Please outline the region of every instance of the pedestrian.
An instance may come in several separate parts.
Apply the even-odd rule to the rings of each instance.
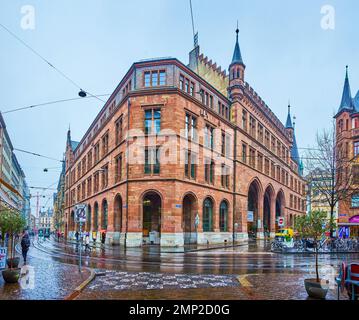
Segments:
[[[24,264],[26,265],[27,257],[27,253],[29,249],[31,242],[30,244],[30,239],[27,231],[24,231],[24,233],[21,241],[22,255],[24,260]]]
[[[88,249],[90,252],[90,240],[89,233],[87,233],[85,239],[85,253]]]
[[[102,236],[101,240],[102,244],[105,244],[106,240],[106,235],[105,231],[102,232]]]
[[[79,238],[79,233],[77,230],[75,234],[76,242],[78,242]]]
[[[96,243],[97,239],[97,232],[95,231],[92,232],[92,237],[94,244]]]

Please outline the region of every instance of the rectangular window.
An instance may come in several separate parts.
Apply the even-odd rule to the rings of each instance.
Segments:
[[[193,96],[194,96],[195,89],[195,85],[192,81],[191,83],[190,88],[190,95]]]
[[[257,161],[257,168],[261,173],[263,170],[263,155],[259,153],[258,152]]]
[[[185,130],[186,138],[196,141],[197,137],[197,118],[194,116],[190,114],[186,114],[185,123]]]
[[[258,127],[257,138],[260,143],[263,143],[263,126],[259,123],[258,122]]]
[[[161,110],[159,109],[149,109],[145,110],[145,119],[144,123],[145,129],[145,133],[146,135],[151,134],[159,134],[161,127]]]
[[[255,154],[255,150],[251,148],[250,149],[249,153],[250,152],[249,158],[250,156],[249,161],[250,161],[249,163],[252,168],[255,168],[255,159],[256,161]]]
[[[270,135],[268,131],[266,129],[265,132],[265,145],[269,150],[270,146]]]
[[[256,138],[256,121],[251,115],[250,117],[250,135],[254,138]]]
[[[98,162],[100,158],[99,151],[100,151],[99,147],[99,143],[97,143],[94,148],[94,162],[95,164],[98,163]]]
[[[242,161],[243,163],[247,163],[247,148],[246,144],[242,144]]]
[[[227,188],[229,188],[229,167],[224,164],[222,164],[221,181],[222,187]]]
[[[87,184],[87,195],[88,197],[91,196],[92,192],[92,181],[91,176],[89,179],[88,177]]]
[[[87,156],[88,168],[89,171],[92,167],[92,151],[90,151]]]
[[[118,156],[117,156],[115,160],[115,181],[116,183],[122,180],[122,154]]]
[[[184,91],[184,76],[182,75],[180,75],[180,80],[179,85],[181,90]]]
[[[213,150],[214,146],[214,130],[212,126],[206,125],[205,128],[205,147],[209,148]]]
[[[96,172],[94,175],[94,191],[96,194],[99,190],[99,172]]]
[[[247,113],[244,109],[243,111],[242,118],[242,129],[245,131],[247,131]]]
[[[107,165],[102,168],[102,189],[105,189],[108,185],[108,165]]]
[[[207,158],[205,161],[205,181],[208,183],[213,184],[214,182],[214,161],[210,159]]]
[[[196,179],[197,167],[197,155],[189,150],[186,150],[185,153],[185,176],[188,178]]]
[[[153,71],[146,71],[144,74],[144,86],[147,87],[162,86],[166,84],[166,71],[164,70],[159,70],[161,71],[155,70]]]
[[[109,141],[109,137],[108,132],[107,135],[106,133],[104,137],[103,135],[102,142],[102,156],[103,158],[106,154],[107,155],[109,148],[109,144],[108,146]]]
[[[145,150],[145,156],[144,173],[147,174],[159,174],[160,172],[160,152],[158,147],[146,147]]]
[[[115,132],[116,138],[116,145],[117,145],[121,142],[122,138],[123,130],[122,132],[123,122],[123,118],[122,116],[116,121],[115,125],[115,129],[116,133]]]
[[[270,163],[269,159],[266,158],[265,161],[265,174],[269,176],[270,172]]]

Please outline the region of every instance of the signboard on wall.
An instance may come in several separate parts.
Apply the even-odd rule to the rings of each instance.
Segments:
[[[247,214],[247,222],[254,222],[254,212],[252,211],[248,211]]]
[[[279,217],[278,220],[278,225],[279,227],[283,227],[284,225],[284,217]]]

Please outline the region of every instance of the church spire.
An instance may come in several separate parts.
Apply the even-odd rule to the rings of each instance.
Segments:
[[[352,110],[353,108],[353,103],[349,81],[348,72],[348,66],[346,66],[346,74],[344,84],[342,97],[340,106],[338,112],[339,113],[344,110]]]
[[[286,123],[286,128],[289,129],[293,129],[293,126],[291,118],[290,109],[291,107],[289,102],[288,107],[288,113]]]
[[[238,41],[239,35],[238,23],[237,21],[236,38],[236,42],[233,56],[232,60],[231,65],[236,64],[240,64],[244,65],[243,60],[241,54],[239,43],[239,39]]]

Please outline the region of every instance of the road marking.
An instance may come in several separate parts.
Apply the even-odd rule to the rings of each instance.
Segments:
[[[245,287],[252,287],[252,284],[245,278],[249,275],[239,275],[241,276],[237,276],[237,279],[242,286]]]

